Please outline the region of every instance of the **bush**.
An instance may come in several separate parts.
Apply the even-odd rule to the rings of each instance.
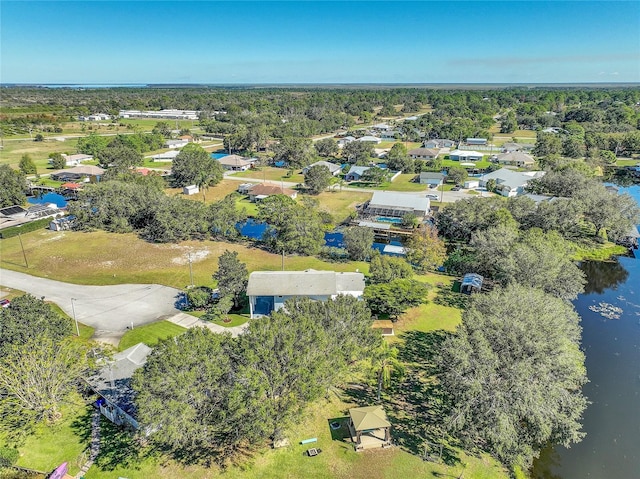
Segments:
[[[189,309],[203,309],[209,305],[212,301],[212,294],[211,289],[207,287],[202,286],[190,289],[186,291],[186,296],[188,301],[188,305]]]
[[[21,225],[8,228],[0,232],[0,239],[7,239],[18,235],[19,234],[26,233],[40,229],[48,227],[53,218],[43,218],[38,220],[28,223]]]
[[[14,465],[19,457],[19,453],[18,449],[12,447],[6,446],[0,446],[0,467],[8,467]]]

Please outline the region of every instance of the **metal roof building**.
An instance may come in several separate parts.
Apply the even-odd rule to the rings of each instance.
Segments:
[[[374,215],[394,217],[401,217],[408,213],[412,213],[419,217],[426,216],[430,209],[430,202],[428,198],[416,196],[415,194],[407,194],[383,191],[375,191],[366,209],[366,213],[370,215]]]

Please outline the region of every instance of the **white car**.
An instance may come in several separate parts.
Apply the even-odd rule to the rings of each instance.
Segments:
[[[439,196],[436,194],[427,194],[426,197],[433,200],[439,200]]]

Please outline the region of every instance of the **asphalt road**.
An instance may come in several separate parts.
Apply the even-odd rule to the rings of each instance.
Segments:
[[[174,305],[179,293],[177,289],[155,284],[131,284],[100,286],[83,286],[31,276],[26,274],[0,268],[0,285],[20,290],[56,303],[71,317],[75,316],[78,321],[96,328],[95,337],[120,337],[133,323],[134,327],[171,317],[180,312]]]

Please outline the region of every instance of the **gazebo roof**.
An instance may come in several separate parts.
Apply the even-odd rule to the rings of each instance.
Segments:
[[[388,421],[384,409],[380,406],[369,406],[351,409],[349,411],[352,422],[356,431],[360,431],[383,428],[390,427],[391,425]]]

